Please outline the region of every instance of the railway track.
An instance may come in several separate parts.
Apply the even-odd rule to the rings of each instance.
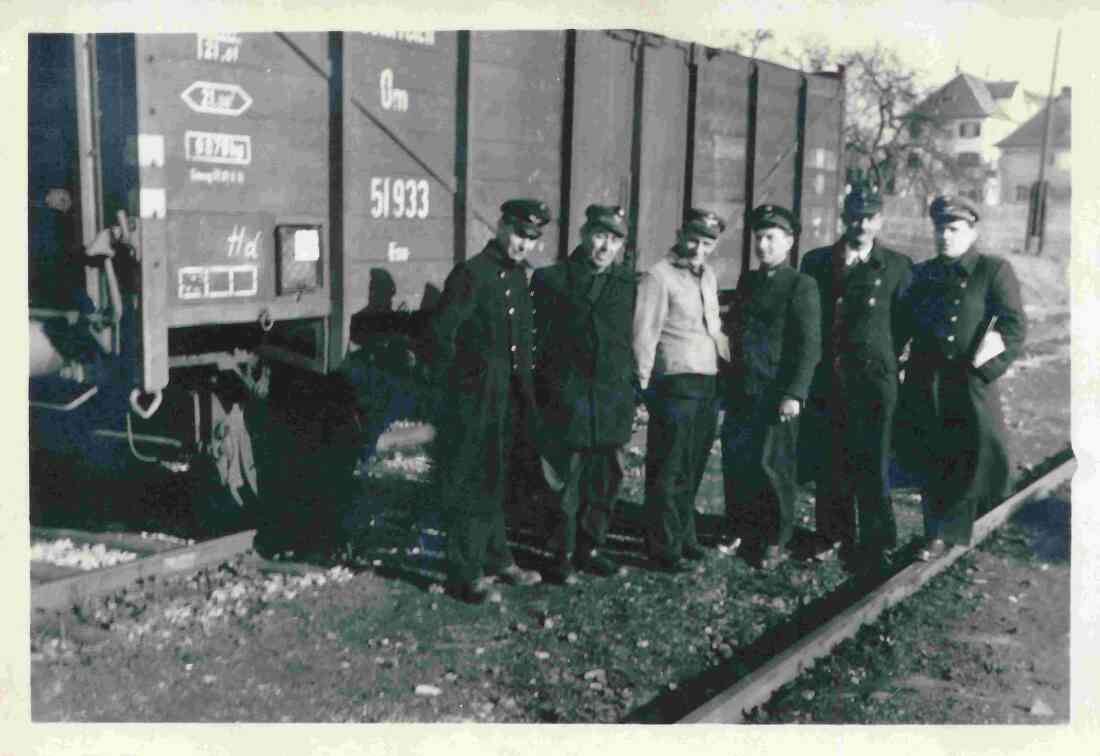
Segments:
[[[781,628],[775,634],[790,641],[769,642],[756,668],[726,666],[711,670],[704,680],[682,681],[674,701],[654,701],[627,716],[627,721],[698,723],[734,723],[742,721],[746,712],[768,701],[776,691],[829,654],[841,642],[854,636],[862,626],[872,623],[888,608],[905,600],[996,531],[1023,506],[1060,486],[1073,475],[1077,464],[1071,457],[1012,495],[976,523],[972,547],[956,547],[936,562],[911,564],[878,585],[864,586],[831,605],[831,610],[814,613],[811,621],[793,616],[785,633]],[[109,547],[137,552],[153,550],[130,562],[81,574],[63,574],[32,566],[32,610],[59,610],[78,602],[119,589],[139,579],[190,572],[234,557],[251,549],[255,531],[246,531],[195,544],[181,545],[154,544],[135,535],[113,534],[95,540]],[[422,442],[423,429],[394,435],[390,440],[398,445]],[[80,532],[36,529],[37,537],[80,537]]]
[[[31,610],[59,610],[90,598],[120,589],[138,580],[194,571],[208,565],[220,563],[252,549],[256,530],[247,530],[196,543],[179,544],[147,538],[131,533],[113,533],[99,534],[86,531],[54,528],[32,528],[32,537],[41,540],[68,539],[80,545],[117,550],[136,557],[120,564],[89,570],[31,560]],[[420,423],[402,422],[387,430],[378,441],[380,451],[406,448],[427,443],[434,437],[434,427]]]
[[[1077,467],[1076,460],[1071,457],[1009,497],[975,523],[972,543],[969,547],[955,546],[939,559],[928,563],[916,562],[901,570],[832,617],[825,618],[785,649],[765,661],[755,670],[721,690],[677,721],[681,723],[737,723],[742,721],[746,712],[768,701],[775,692],[812,666],[816,660],[828,655],[837,644],[856,635],[860,628],[875,621],[889,607],[904,601],[991,535],[1026,504],[1050,492],[1071,478]]]
[[[31,610],[58,610],[124,587],[138,580],[192,571],[211,564],[219,563],[251,549],[256,530],[248,530],[194,544],[178,546],[164,550],[157,549],[150,540],[146,545],[146,555],[125,563],[84,572],[62,576],[35,582],[36,570],[43,578],[53,570],[38,563],[32,563]],[[65,533],[85,542],[120,545],[118,537],[96,538],[94,534],[71,531],[53,532],[56,534]],[[122,542],[133,548],[134,537],[123,537]],[[38,531],[45,536],[49,531]]]

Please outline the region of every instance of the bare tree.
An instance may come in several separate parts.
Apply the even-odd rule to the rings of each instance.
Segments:
[[[846,85],[845,114],[846,118],[845,135],[847,180],[851,183],[869,184],[889,193],[929,195],[944,185],[967,178],[968,169],[939,147],[941,129],[933,113],[922,112],[919,108],[929,91],[922,85],[920,72],[904,63],[894,51],[879,44],[870,49],[835,51],[825,41],[804,39],[798,46],[783,48],[782,61],[808,72],[820,72],[844,66]]]
[[[762,28],[751,31],[743,31],[738,34],[738,38],[730,48],[737,53],[754,59],[758,57],[761,50],[766,44],[775,38],[775,34],[773,30],[765,28]]]
[[[783,61],[796,67],[802,71],[810,73],[817,73],[834,70],[841,61],[841,55],[833,51],[827,42],[820,39],[810,38],[803,38],[800,44],[795,47],[785,47],[779,55]]]

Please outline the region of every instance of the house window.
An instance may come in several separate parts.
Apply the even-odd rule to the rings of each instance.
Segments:
[[[1016,185],[1016,196],[1015,198],[1017,202],[1026,202],[1030,201],[1030,187],[1027,185]]]
[[[975,167],[981,165],[981,158],[978,152],[960,152],[957,156],[958,165],[962,167]]]
[[[963,138],[979,137],[981,133],[981,123],[976,121],[974,122],[963,122],[959,124],[959,136]]]

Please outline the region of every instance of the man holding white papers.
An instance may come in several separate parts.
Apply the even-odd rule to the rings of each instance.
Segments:
[[[1005,494],[1010,466],[1003,440],[1005,432],[999,392],[995,383],[1021,351],[1027,330],[1017,278],[1009,261],[977,250],[979,210],[965,198],[940,196],[930,206],[938,256],[913,267],[914,280],[906,298],[913,335],[902,400],[921,411],[911,413],[913,427],[908,429],[916,466],[923,478],[926,546],[921,558],[930,559],[941,555],[949,545],[970,543],[974,520]]]

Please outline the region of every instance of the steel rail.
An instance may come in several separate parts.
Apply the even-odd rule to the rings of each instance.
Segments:
[[[207,565],[219,563],[251,549],[256,530],[249,530],[195,544],[173,549],[123,564],[36,585],[31,588],[31,610],[58,610],[92,597],[120,589],[140,579],[194,570]]]
[[[813,665],[814,661],[829,654],[837,644],[854,636],[863,625],[874,622],[885,609],[902,601],[916,592],[933,578],[946,570],[990,535],[1028,502],[1048,493],[1070,479],[1076,469],[1076,460],[1071,458],[1026,486],[975,522],[971,546],[954,546],[941,557],[931,562],[917,562],[907,567],[864,596],[854,604],[816,628],[752,672],[683,717],[679,723],[737,723],[743,720],[745,712],[768,701],[779,688],[793,680]]]

